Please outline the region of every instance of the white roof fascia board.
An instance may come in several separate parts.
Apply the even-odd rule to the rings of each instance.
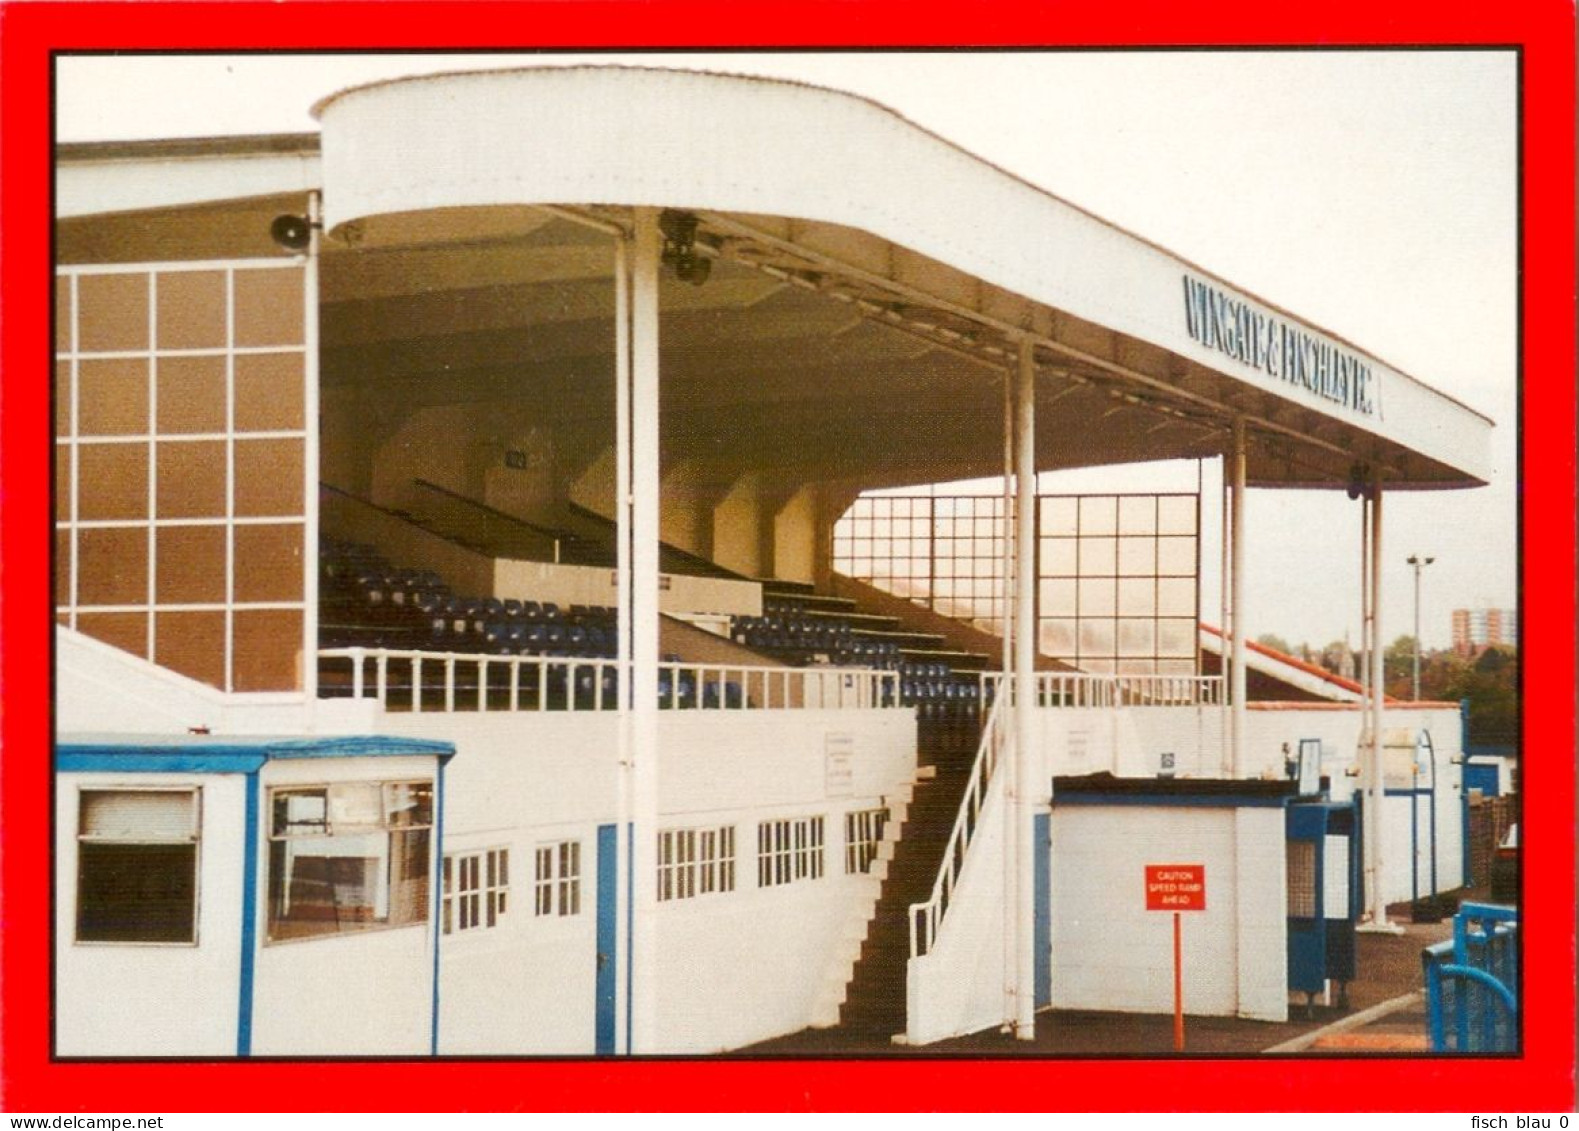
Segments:
[[[129,158],[106,160],[63,160],[57,165],[55,218],[64,219],[101,214],[212,204],[222,201],[293,194],[316,190],[321,186],[320,159],[313,153],[271,153],[243,155]]]
[[[1239,291],[1206,272],[991,165],[868,100],[845,93],[776,80],[618,67],[572,67],[425,76],[355,88],[320,102],[326,223],[331,230],[352,220],[393,213],[461,206],[592,203],[764,214],[827,222],[866,231],[1025,297],[1191,359],[1229,378],[1374,434],[1462,472],[1466,480],[1485,482],[1490,474],[1490,420],[1336,337]],[[1313,359],[1319,350],[1369,372],[1365,397],[1341,400],[1287,380],[1260,364],[1190,336],[1185,278],[1207,284],[1219,306],[1265,333],[1291,338]]]

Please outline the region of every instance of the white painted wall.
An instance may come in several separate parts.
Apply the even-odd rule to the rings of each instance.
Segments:
[[[441,937],[440,1024],[440,1054],[497,1054],[588,1055],[593,1051],[596,962],[596,821],[478,829],[452,833],[447,815],[445,846],[447,855],[503,847],[509,849],[510,883],[508,909],[494,928],[455,932]],[[572,840],[581,842],[581,908],[579,914],[538,916],[534,912],[534,850],[538,843],[555,844]]]
[[[1060,708],[1041,711],[1047,768],[1038,787],[1054,776],[1110,772],[1122,777],[1156,777],[1161,752],[1175,753],[1175,773],[1182,778],[1220,778],[1223,713],[1219,707],[1159,707],[1151,708]],[[1348,800],[1360,780],[1349,772],[1360,766],[1363,717],[1357,707],[1322,704],[1251,704],[1245,716],[1246,777],[1283,777],[1285,748],[1297,755],[1300,739],[1319,739],[1323,745],[1323,773],[1329,775],[1333,799]],[[1436,836],[1437,891],[1459,888],[1462,878],[1462,842],[1460,726],[1457,707],[1448,703],[1420,706],[1390,706],[1384,716],[1385,732],[1412,735],[1423,728],[1431,734],[1437,771]],[[1431,895],[1430,797],[1387,796],[1384,803],[1384,898],[1393,903],[1411,899],[1417,890],[1410,869],[1412,855],[1419,855],[1417,893]],[[1422,788],[1430,783],[1430,767],[1423,763],[1417,779]],[[1417,831],[1411,832],[1411,805],[1417,810]]]
[[[206,727],[214,734],[291,734],[304,732],[310,703],[299,693],[227,694],[66,627],[56,626],[56,709],[63,733],[123,733],[156,734],[184,733],[191,727]]]
[[[233,1056],[236,1052],[242,903],[245,778],[240,775],[66,773],[57,776],[55,883],[57,895],[55,927],[57,1053],[66,1056]],[[77,839],[80,789],[190,787],[201,789],[201,822],[198,852],[198,919],[196,944],[76,943]]]
[[[1046,778],[1108,772],[1121,777],[1156,777],[1160,766],[1159,755],[1166,751],[1175,755],[1174,771],[1177,777],[1220,778],[1222,719],[1220,707],[1180,706],[1136,708],[1051,708],[1040,711]]]
[[[1182,914],[1185,1013],[1284,1020],[1287,1014],[1284,850],[1281,808],[1255,813],[1229,808],[1158,806],[1055,806],[1052,821],[1052,1002],[1058,1008],[1157,1013],[1172,1012],[1172,915],[1145,911],[1144,868],[1146,864],[1197,863],[1206,866],[1207,910]]]
[[[1347,801],[1362,780],[1349,772],[1361,766],[1360,744],[1365,733],[1360,711],[1346,707],[1282,704],[1251,706],[1246,719],[1247,748],[1260,754],[1260,761],[1281,765],[1283,743],[1297,753],[1300,738],[1320,738],[1323,743],[1323,772],[1330,776],[1333,798]],[[1461,724],[1456,704],[1434,704],[1417,707],[1390,704],[1384,714],[1384,733],[1430,731],[1438,780],[1435,794],[1437,891],[1450,891],[1462,886],[1463,849]],[[1419,853],[1418,894],[1430,895],[1430,797],[1389,796],[1384,799],[1383,894],[1389,904],[1412,899],[1411,856]],[[1430,785],[1430,766],[1422,764],[1417,778],[1420,787]],[[1417,835],[1411,831],[1411,807],[1417,812]],[[1395,758],[1408,759],[1408,739]]]
[[[883,805],[883,797],[828,798],[825,794],[795,804],[718,812],[675,821],[675,825],[734,824],[736,828],[736,892],[663,903],[657,916],[658,984],[656,1007],[664,1052],[698,1054],[727,1050],[816,1025],[828,970],[844,955],[851,932],[864,932],[876,895],[871,876],[845,874],[844,813]],[[757,825],[760,820],[823,815],[824,819],[824,875],[761,889],[757,886]]]
[[[822,981],[856,918],[870,902],[870,880],[844,876],[843,813],[880,806],[915,775],[914,719],[909,711],[806,710],[665,712],[660,718],[659,806],[663,827],[736,826],[736,890],[658,907],[658,1028],[665,1052],[711,1053],[811,1026]],[[550,712],[538,714],[382,715],[371,728],[379,733],[442,738],[458,746],[446,774],[445,845],[447,852],[509,847],[512,904],[501,927],[446,936],[441,941],[440,1050],[445,1053],[586,1054],[593,1052],[596,960],[596,829],[615,818],[615,715]],[[817,814],[825,817],[824,877],[758,890],[756,865],[757,821]],[[564,839],[581,840],[582,910],[578,916],[548,919],[532,915],[533,848]],[[367,720],[352,713],[346,722],[366,730]]]
[[[930,953],[910,960],[907,971],[907,1040],[912,1044],[924,1044],[991,1027],[1003,1021],[1006,980],[1003,922],[1003,775],[998,774],[989,785],[976,836],[972,841],[949,908]]]

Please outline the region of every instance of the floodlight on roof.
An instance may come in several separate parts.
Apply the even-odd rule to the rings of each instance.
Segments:
[[[694,214],[666,209],[659,216],[659,226],[664,238],[662,263],[673,267],[677,278],[697,286],[702,285],[710,275],[711,261],[696,253],[696,232],[699,221]]]

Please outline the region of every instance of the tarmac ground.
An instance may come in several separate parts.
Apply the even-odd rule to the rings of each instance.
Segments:
[[[1184,1053],[1174,1053],[1173,1015],[1047,1010],[1037,1014],[1034,1040],[1021,1041],[995,1029],[919,1047],[911,1047],[874,1034],[848,1032],[839,1028],[809,1029],[738,1050],[740,1055],[752,1057],[870,1057],[885,1056],[960,1057],[1168,1057],[1177,1055],[1233,1058],[1263,1054],[1309,1056],[1414,1056],[1427,1052],[1426,1021],[1420,955],[1422,948],[1452,937],[1452,921],[1412,923],[1408,903],[1389,908],[1389,921],[1401,929],[1398,934],[1362,930],[1357,936],[1356,979],[1348,984],[1346,1005],[1340,1005],[1335,986],[1329,1004],[1318,998],[1308,1011],[1297,995],[1291,997],[1288,1021],[1268,1022],[1226,1017],[1185,1016]],[[1456,895],[1468,901],[1483,894],[1467,890]]]

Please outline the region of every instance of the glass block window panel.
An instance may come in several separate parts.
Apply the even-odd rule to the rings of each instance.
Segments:
[[[82,443],[77,448],[77,518],[88,521],[145,520],[149,515],[148,452],[146,445],[114,443]]]
[[[148,613],[122,613],[84,612],[77,617],[76,629],[104,643],[147,659],[147,645],[149,618]]]
[[[1168,578],[1159,578],[1156,586],[1158,612],[1160,616],[1171,617],[1193,614],[1195,609],[1196,589],[1194,579]]]
[[[266,609],[235,609],[231,616],[232,655],[231,688],[236,691],[281,691],[300,686],[300,670],[303,660],[303,612],[298,609],[264,610]]]
[[[1117,530],[1117,499],[1112,496],[1082,496],[1079,500],[1079,511],[1080,533],[1082,537],[1116,534]]]
[[[306,533],[308,520],[306,294],[299,262],[258,260],[171,266],[67,267],[57,273],[56,452],[57,611],[62,622],[231,692],[300,690],[306,668]]]
[[[1156,626],[1154,621],[1149,618],[1120,618],[1117,622],[1117,651],[1119,656],[1132,658],[1136,657],[1151,658],[1156,655]]]
[[[1158,534],[1194,535],[1198,533],[1198,498],[1193,495],[1166,495],[1158,497]]]
[[[1103,576],[1113,576],[1117,570],[1117,540],[1111,537],[1097,536],[1081,537],[1078,548],[1078,570],[1082,577]]]
[[[1039,529],[1041,534],[1065,537],[1072,537],[1078,534],[1080,528],[1079,519],[1079,498],[1074,496],[1052,496],[1039,499]]]
[[[1146,629],[1137,621],[1162,616],[1193,619],[1198,613],[1198,498],[1195,494],[1044,496],[1038,499],[1037,553],[1039,640],[1043,652],[1087,671],[1112,671],[1121,658],[1126,671],[1155,671],[1194,651],[1170,651],[1164,642],[1173,639],[1154,624]],[[1012,531],[1002,495],[947,495],[937,491],[927,496],[872,494],[859,497],[834,527],[834,568],[944,614],[997,633],[1008,611],[1004,556]],[[1133,622],[1120,631],[1119,618]]]
[[[1152,536],[1131,536],[1118,539],[1117,571],[1120,575],[1128,577],[1148,577],[1157,573],[1157,542]]]
[[[1196,541],[1193,537],[1172,536],[1157,538],[1157,571],[1160,576],[1183,577],[1193,576],[1196,569]]]
[[[158,432],[167,435],[193,433],[224,433],[227,425],[226,358],[220,354],[160,357],[157,369]]]
[[[1120,496],[1118,500],[1118,531],[1121,536],[1150,535],[1157,533],[1157,501],[1155,497],[1147,495]]]
[[[79,401],[78,428],[83,434],[106,436],[145,434],[149,429],[149,361],[145,358],[117,358],[82,360],[77,375]]]
[[[272,517],[298,515],[304,512],[303,475],[305,448],[301,439],[277,439],[257,440],[247,439],[234,442],[235,478],[235,509],[238,516]]]
[[[235,360],[235,427],[238,432],[283,431],[301,431],[304,426],[304,358],[300,352],[270,352],[238,355]]]
[[[223,604],[226,596],[225,578],[227,529],[223,524],[192,526],[163,526],[156,529],[156,569],[155,602],[160,605]]]
[[[1120,616],[1153,616],[1157,610],[1156,580],[1151,576],[1137,578],[1122,578],[1117,582],[1118,602],[1118,612]]]
[[[66,276],[58,276],[55,280],[53,302],[55,322],[55,349],[58,354],[65,354],[71,351],[76,322],[73,299],[73,279]]]
[[[148,535],[145,527],[96,527],[80,531],[78,538],[78,602],[85,606],[122,606],[146,604],[148,588]]]
[[[259,269],[240,269],[233,272],[235,344],[242,347],[299,346],[304,343],[303,321],[295,314],[303,308],[303,277],[301,272]]]
[[[283,524],[238,525],[234,528],[235,550],[235,594],[238,602],[296,602],[303,598],[303,525],[299,523]]]
[[[82,353],[144,351],[149,348],[149,318],[148,313],[150,278],[146,272],[100,274],[83,272],[77,277],[76,349]]]
[[[160,272],[156,278],[157,333],[160,348],[168,350],[224,349],[227,344],[228,298],[226,273],[218,270]]]
[[[55,431],[56,437],[66,437],[72,435],[72,426],[74,395],[73,369],[70,362],[56,361],[54,368],[54,387],[53,391]]]
[[[225,614],[221,611],[160,611],[155,614],[155,641],[154,662],[175,672],[214,686],[223,685],[225,665]]]

